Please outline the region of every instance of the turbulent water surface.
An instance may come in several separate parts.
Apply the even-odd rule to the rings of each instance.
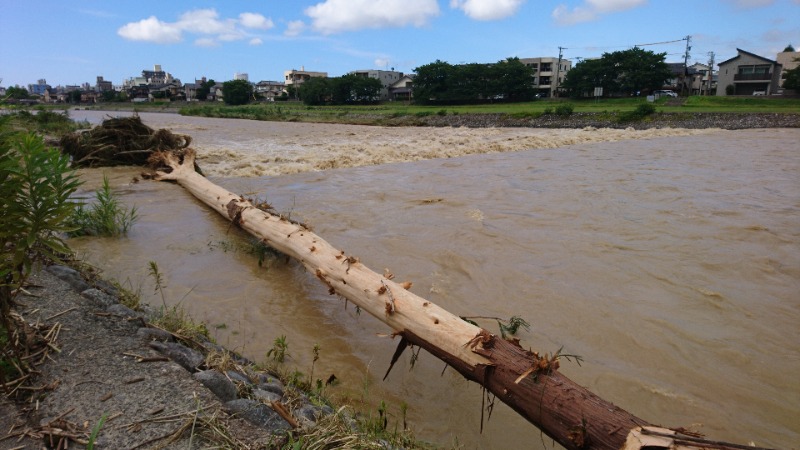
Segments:
[[[697,429],[714,439],[792,449],[800,439],[800,179],[800,130],[577,130],[392,128],[264,122],[182,117],[171,114],[141,114],[146,124],[192,135],[205,174],[231,191],[265,200],[279,211],[312,225],[316,233],[380,273],[386,267],[400,279],[414,282],[413,291],[458,315],[526,318],[532,328],[519,334],[525,347],[582,356],[582,366],[564,361],[561,371],[601,396],[653,423]],[[481,389],[425,353],[412,370],[407,356],[380,382],[397,342],[385,336],[388,327],[335,297],[299,266],[270,259],[260,268],[255,257],[236,247],[245,237],[175,184],[130,181],[137,171],[129,169],[83,170],[89,190],[107,174],[125,202],[138,207],[141,218],[126,239],[73,239],[70,244],[107,274],[151,295],[153,284],[147,276],[147,261],[157,262],[167,281],[167,303],[180,303],[197,318],[206,321],[219,342],[261,361],[277,336],[286,335],[291,363],[308,374],[316,342],[322,349],[313,377],[325,379],[332,373],[341,381],[330,393],[374,412],[382,398],[390,405],[390,421],[402,424],[401,403],[408,404],[408,421],[420,437],[443,445],[459,444],[467,448],[549,448],[552,442],[499,402],[481,432]],[[97,123],[105,114],[78,110],[71,116]],[[480,323],[492,332],[498,328],[490,319]]]

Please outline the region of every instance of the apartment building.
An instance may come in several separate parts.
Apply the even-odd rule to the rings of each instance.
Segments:
[[[327,72],[321,72],[305,71],[304,66],[299,70],[293,69],[284,72],[285,79],[284,82],[287,87],[292,85],[297,86],[310,79],[316,77],[323,78],[327,78],[328,76]]]
[[[534,77],[533,84],[539,95],[543,97],[554,97],[560,85],[564,81],[566,74],[572,67],[572,61],[565,59],[560,59],[556,57],[539,57],[535,58],[520,58],[520,62],[533,69],[534,73]]]

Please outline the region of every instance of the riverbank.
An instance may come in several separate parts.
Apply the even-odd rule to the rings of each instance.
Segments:
[[[713,128],[732,130],[760,128],[800,128],[800,101],[793,99],[778,99],[724,98],[712,99],[692,97],[674,103],[661,101],[650,104],[655,112],[632,118],[629,113],[646,104],[640,99],[608,99],[597,102],[577,101],[545,101],[517,104],[443,106],[439,107],[397,104],[386,104],[370,106],[305,106],[300,102],[256,104],[239,106],[229,106],[216,103],[171,103],[139,105],[127,104],[106,104],[85,108],[95,110],[179,113],[188,116],[245,119],[276,122],[296,122],[404,127],[464,127],[475,128],[498,127],[569,129],[595,128],[634,129],[638,130],[668,128],[706,129]]]
[[[386,125],[404,125],[403,121],[408,121],[413,125],[433,126],[468,127],[472,128],[485,127],[571,128],[595,128],[632,129],[638,130],[666,128],[705,129],[710,128],[732,130],[760,128],[800,128],[800,114],[766,113],[656,113],[639,120],[627,121],[621,120],[621,113],[613,113],[574,113],[569,115],[543,114],[536,117],[517,117],[505,114],[433,115],[429,116],[399,119]]]
[[[316,394],[280,380],[279,374],[265,369],[207,340],[186,338],[148,323],[148,313],[131,309],[119,303],[120,292],[109,283],[64,266],[52,266],[33,275],[19,301],[21,305],[17,312],[41,334],[42,351],[36,353],[35,369],[24,383],[13,383],[10,395],[0,398],[0,449],[38,449],[43,445],[86,445],[91,442],[97,448],[159,449],[164,448],[207,448],[266,449],[281,448],[294,442],[348,442],[370,448],[381,448],[380,440],[359,429],[358,420],[343,408],[336,411]],[[401,432],[380,437],[397,439],[408,448],[422,448],[411,442],[409,434]]]

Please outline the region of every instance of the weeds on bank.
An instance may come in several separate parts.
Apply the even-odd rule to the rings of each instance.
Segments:
[[[69,219],[69,224],[75,229],[68,234],[72,236],[116,236],[125,235],[138,219],[137,208],[134,206],[129,209],[122,205],[117,196],[111,189],[108,177],[104,176],[102,188],[96,192],[97,202],[89,206],[81,205],[77,208]]]
[[[76,205],[69,199],[81,184],[74,172],[69,169],[69,158],[46,145],[41,137],[31,133],[8,132],[6,120],[0,116],[0,212],[0,308],[0,334],[5,337],[0,348],[0,389],[13,387],[7,379],[14,377],[14,383],[26,379],[28,365],[22,361],[22,356],[33,353],[34,339],[21,337],[27,334],[31,327],[14,311],[17,304],[15,299],[35,267],[49,261],[58,261],[71,252],[60,235],[69,229],[66,220]]]
[[[12,132],[30,132],[59,137],[76,131],[80,129],[86,129],[91,127],[87,121],[76,122],[69,118],[68,111],[58,112],[42,108],[37,108],[34,114],[26,110],[21,110],[5,114],[0,114],[0,129]]]
[[[154,293],[159,293],[162,300],[162,305],[155,313],[151,320],[152,324],[176,335],[193,340],[200,338],[210,339],[210,334],[208,329],[204,323],[195,321],[179,303],[172,306],[167,306],[164,291],[166,285],[162,274],[156,262],[150,260],[149,265],[149,274],[153,279],[155,284]]]
[[[333,414],[321,417],[313,429],[296,430],[288,435],[288,442],[281,448],[286,450],[307,449],[350,448],[373,449],[397,448],[414,449],[433,449],[433,446],[417,441],[408,426],[407,420],[408,404],[400,403],[396,413],[391,412],[392,408],[385,401],[381,401],[375,409],[369,409],[361,413],[351,411],[350,407],[342,406]],[[298,370],[289,370],[283,367],[279,359],[287,356],[288,344],[284,335],[274,339],[273,347],[267,354],[267,358],[271,360],[266,370],[281,380],[286,387],[287,405],[300,400],[301,391],[307,393],[312,403],[320,405],[332,405],[325,388],[337,382],[333,374],[325,381],[314,377],[316,364],[321,357],[321,348],[317,343],[312,350],[313,356],[308,376]],[[366,402],[369,395],[369,376],[364,377],[362,402]]]

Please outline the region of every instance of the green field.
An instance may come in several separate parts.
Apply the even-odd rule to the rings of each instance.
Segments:
[[[518,118],[533,117],[553,111],[561,105],[571,105],[574,113],[615,113],[633,111],[640,105],[647,103],[644,97],[633,98],[595,99],[576,100],[570,99],[547,99],[521,103],[500,103],[469,105],[449,105],[427,106],[398,102],[388,102],[377,105],[327,106],[307,106],[300,102],[275,102],[238,106],[228,106],[221,103],[202,102],[102,103],[85,107],[86,109],[107,110],[130,110],[144,112],[178,112],[185,115],[261,120],[369,124],[382,124],[388,120],[405,117],[413,118],[436,115],[481,114],[505,114]],[[687,98],[661,98],[654,103],[658,113],[779,113],[800,114],[800,98],[703,96],[692,96]],[[34,109],[68,109],[70,105],[38,106]]]
[[[506,114],[514,116],[536,115],[551,111],[563,104],[572,104],[575,113],[605,113],[630,111],[647,102],[645,98],[622,98],[624,99],[576,100],[558,99],[519,103],[504,103],[446,106],[426,106],[395,102],[363,106],[307,106],[297,102],[284,102],[239,106],[228,106],[220,104],[193,104],[180,107],[180,113],[186,115],[264,120],[360,123],[380,123],[382,119],[410,116],[473,114]],[[701,112],[728,113],[800,113],[800,98],[772,98],[704,97],[694,96],[683,99],[659,99],[655,103],[658,112],[671,113]]]

